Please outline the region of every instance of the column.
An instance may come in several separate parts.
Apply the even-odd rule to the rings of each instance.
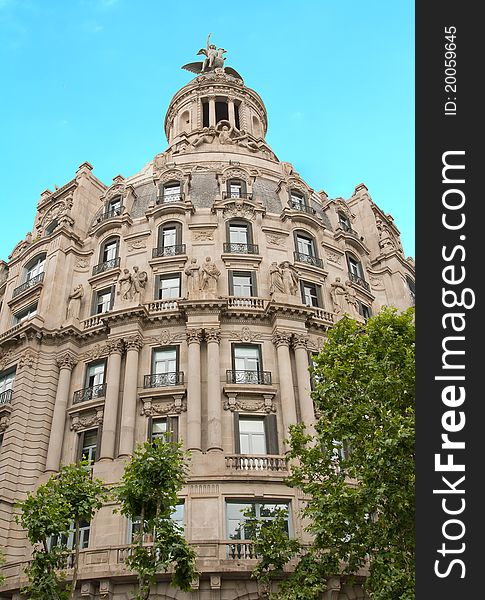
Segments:
[[[109,355],[107,367],[106,384],[106,391],[104,413],[101,441],[101,446],[100,459],[114,459],[118,409],[120,386],[121,360],[124,347],[122,340],[117,340],[108,340],[107,344]]]
[[[288,438],[288,429],[290,425],[297,423],[295,400],[289,347],[292,333],[276,330],[273,335],[272,340],[277,349],[277,353],[279,380],[279,388],[284,429],[284,439]]]
[[[71,377],[72,370],[77,363],[76,357],[69,352],[67,352],[57,357],[57,364],[59,368],[59,376],[56,395],[48,448],[45,470],[55,472],[59,470],[64,435],[66,412],[69,396]]]
[[[228,119],[230,123],[233,127],[236,127],[235,116],[235,111],[234,100],[232,99],[228,99]]]
[[[314,426],[315,422],[315,416],[313,402],[311,395],[311,391],[307,343],[308,339],[306,335],[293,335],[293,346],[295,353],[296,372],[298,388],[299,402],[301,421],[306,425],[306,433],[313,435],[315,434]]]
[[[186,333],[188,348],[188,367],[187,390],[187,449],[201,451],[201,391],[200,356],[200,345],[202,338],[202,329],[191,328],[187,328]]]
[[[220,329],[214,328],[209,329],[205,329],[205,336],[207,343],[207,401],[208,423],[208,451],[222,451],[222,409],[220,379],[220,342],[221,334]]]
[[[142,339],[138,334],[125,338],[126,358],[122,411],[119,456],[128,456],[132,455],[134,447],[137,393],[138,367],[139,352],[143,345]]]
[[[215,97],[210,97],[209,100],[209,126],[215,126],[216,124],[216,120],[215,101]]]

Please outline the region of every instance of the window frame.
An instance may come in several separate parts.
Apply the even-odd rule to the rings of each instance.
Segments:
[[[0,395],[10,390],[11,390],[13,394],[13,389],[16,376],[16,367],[0,372]]]
[[[41,252],[30,259],[23,267],[22,283],[26,283],[35,277],[45,272],[45,269],[47,257],[47,252]],[[32,272],[37,265],[40,265],[39,269],[32,276]]]
[[[85,389],[99,385],[103,385],[106,381],[107,361],[106,359],[102,359],[93,361],[85,364],[84,385]],[[89,385],[89,370],[94,367],[99,365],[103,365],[102,377],[102,381],[99,383],[94,383],[91,385]]]
[[[15,325],[20,324],[30,319],[31,317],[36,315],[38,311],[38,302],[36,302],[27,306],[13,314],[13,324]],[[23,315],[25,312],[25,316],[18,317],[19,315]]]
[[[234,521],[235,519],[229,518],[229,513],[228,509],[229,505],[242,505],[247,507],[254,506],[254,517],[258,519],[263,519],[267,521],[272,521],[275,517],[261,517],[261,506],[270,505],[280,508],[286,509],[287,515],[286,521],[287,523],[287,534],[290,539],[294,537],[292,518],[292,502],[290,499],[286,500],[280,500],[267,498],[261,499],[244,498],[240,499],[225,498],[225,515],[226,539],[237,544],[239,541],[252,541],[244,536],[238,537],[230,537],[230,530],[229,521]],[[239,521],[242,534],[245,526],[240,523],[245,520],[240,510],[241,518]],[[235,530],[237,531],[237,526]]]
[[[183,194],[183,190],[182,181],[175,179],[162,183],[159,188],[159,198],[161,204],[170,204],[182,201]],[[178,187],[178,193],[176,194],[167,194],[167,190],[171,189]],[[166,196],[176,196],[178,195],[178,199],[174,200],[165,200]]]
[[[169,432],[171,435],[170,441],[177,443],[179,440],[179,420],[178,416],[174,416],[158,417],[149,416],[147,426],[148,427],[147,434],[147,440],[152,443],[154,439],[165,436]],[[166,426],[166,431],[158,436],[154,436],[153,427],[154,422],[165,422]]]
[[[356,276],[365,281],[364,271],[363,266],[361,260],[352,253],[347,251],[346,256],[347,264],[349,272]],[[352,262],[350,261],[354,261],[353,262],[359,272],[355,273],[351,267]]]
[[[241,438],[240,423],[241,419],[252,420],[262,420],[263,424],[266,450],[262,455],[272,455],[279,456],[279,447],[277,421],[276,415],[274,414],[260,415],[250,414],[246,413],[234,412],[234,448],[235,454],[242,455],[241,448]],[[244,453],[244,456],[260,456],[261,454]]]
[[[236,178],[231,178],[226,181],[226,199],[238,199],[245,198],[247,194],[247,186],[246,182],[242,179]],[[239,196],[232,196],[231,185],[238,185],[240,188]]]
[[[245,227],[246,231],[246,240],[245,244],[249,246],[250,245],[254,245],[253,236],[252,225],[249,221],[242,219],[231,219],[226,222],[226,239],[228,244],[237,244],[241,242],[231,242],[231,226],[238,227]]]
[[[322,293],[321,286],[317,283],[305,280],[300,279],[300,286],[302,305],[318,308],[324,308]],[[304,291],[305,285],[309,286],[313,286],[315,288],[317,304],[313,304],[309,305],[305,302],[305,296]]]
[[[182,286],[181,273],[179,272],[174,272],[170,273],[158,274],[156,277],[155,289],[156,293],[156,300],[163,300],[161,299],[171,300],[180,299],[182,296],[182,291],[181,284]],[[162,281],[170,279],[178,279],[179,284],[179,288],[178,296],[172,296],[163,298],[161,295],[162,287]]]
[[[95,456],[94,460],[89,462],[88,467],[92,468],[95,463],[99,461],[100,455],[101,443],[102,427],[97,427],[80,431],[78,434],[77,459],[78,465],[83,459],[83,451],[85,447],[85,438],[86,434],[96,431],[96,437]],[[93,448],[92,444],[89,448]]]
[[[159,346],[152,348],[151,355],[151,375],[159,374],[155,370],[155,365],[156,363],[155,358],[156,352],[160,351],[164,351],[175,350],[175,360],[176,364],[175,368],[175,372],[178,372],[180,369],[180,345],[168,345],[166,346]]]
[[[319,258],[317,248],[317,244],[314,236],[306,231],[298,229],[293,231],[294,237],[294,241],[295,251],[300,254],[314,258]],[[300,251],[298,242],[300,238],[310,241],[312,253],[308,254]]]
[[[167,221],[160,224],[158,228],[157,235],[157,249],[163,250],[169,247],[182,245],[182,223],[178,221]],[[165,246],[163,232],[170,229],[175,229],[175,244],[169,246]]]
[[[99,260],[99,264],[103,264],[110,261],[115,260],[119,257],[120,243],[120,236],[110,236],[104,240],[101,245],[100,249]],[[115,256],[112,258],[105,258],[106,249],[111,243],[115,243]]]
[[[256,271],[250,270],[246,271],[240,270],[228,270],[228,286],[229,296],[240,298],[253,298],[258,296],[256,276]],[[239,277],[248,277],[250,281],[251,293],[249,296],[236,296],[234,292],[234,276]]]
[[[258,352],[258,369],[250,372],[262,373],[264,370],[263,365],[262,344],[258,344],[240,343],[234,342],[236,343],[231,343],[231,358],[232,370],[234,371],[238,370],[235,365],[236,365],[236,349],[241,348],[256,348]],[[244,371],[248,371],[248,369],[244,369]]]
[[[289,188],[289,200],[290,206],[293,210],[295,208],[294,205],[295,203],[300,206],[309,207],[307,200],[306,194],[296,188]]]
[[[111,311],[113,308],[115,296],[115,286],[113,285],[108,287],[94,290],[93,295],[92,314],[93,316],[98,315],[104,314]],[[99,296],[107,293],[108,291],[110,295],[110,302],[108,310],[102,311],[98,311],[99,303]]]

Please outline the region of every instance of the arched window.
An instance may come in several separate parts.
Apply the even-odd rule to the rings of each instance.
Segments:
[[[294,235],[295,248],[294,257],[295,261],[308,263],[323,268],[323,261],[318,258],[317,247],[315,240],[312,235],[305,231],[295,230]]]
[[[121,215],[122,209],[122,196],[116,196],[109,200],[106,205],[105,218],[109,218]]]
[[[181,187],[180,181],[171,181],[161,185],[159,191],[159,196],[156,203],[160,204],[178,202],[182,200]]]
[[[370,291],[370,286],[365,280],[364,270],[360,261],[355,255],[348,253],[346,255],[348,267],[349,278],[351,282],[361,286]]]
[[[153,253],[153,257],[173,256],[185,253],[185,246],[182,242],[182,224],[179,222],[165,222],[158,229],[158,243],[156,248]]]
[[[44,272],[46,257],[46,253],[42,253],[32,258],[24,267],[23,282],[27,282],[32,280],[35,278],[41,278]]]
[[[259,252],[258,246],[253,243],[252,224],[248,221],[240,219],[238,220],[231,220],[226,223],[226,229],[227,243],[224,244],[224,252],[231,253],[256,254]]]
[[[299,190],[291,189],[289,193],[289,204],[291,209],[305,212],[311,214],[315,214],[315,209],[311,207],[305,194]]]
[[[114,236],[107,239],[102,243],[100,249],[99,264],[93,268],[93,275],[118,267],[120,264],[119,249],[120,239],[118,236]]]
[[[48,236],[52,234],[57,227],[58,227],[59,223],[57,219],[54,219],[49,223],[45,229],[45,235]]]

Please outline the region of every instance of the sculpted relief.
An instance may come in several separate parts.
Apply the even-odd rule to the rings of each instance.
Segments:
[[[144,271],[139,272],[139,266],[134,266],[132,272],[126,268],[123,271],[118,280],[118,284],[119,288],[117,293],[122,301],[127,301],[134,302],[137,304],[142,304],[144,293],[148,279],[148,274]]]
[[[210,257],[206,257],[205,262],[199,266],[196,258],[192,258],[189,264],[185,269],[185,273],[187,277],[187,294],[189,299],[215,299],[219,297],[217,291],[219,278],[221,273],[217,266],[212,261]]]

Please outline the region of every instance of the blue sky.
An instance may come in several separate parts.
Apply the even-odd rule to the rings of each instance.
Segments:
[[[280,160],[291,162],[303,178],[316,190],[324,189],[331,197],[349,197],[358,183],[365,182],[374,201],[393,216],[401,234],[406,255],[414,255],[414,3],[410,0],[333,0],[214,2],[143,0],[0,0],[0,63],[2,83],[0,145],[0,201],[3,217],[0,223],[0,259],[6,260],[13,247],[32,227],[36,204],[43,189],[61,186],[72,178],[78,166],[86,160],[94,166],[94,174],[108,185],[119,172],[126,177],[139,171],[155,154],[167,148],[162,123],[172,95],[193,77],[179,66],[193,61],[211,31],[214,43],[228,50],[226,63],[242,74],[246,84],[262,96],[269,115],[268,141]]]

